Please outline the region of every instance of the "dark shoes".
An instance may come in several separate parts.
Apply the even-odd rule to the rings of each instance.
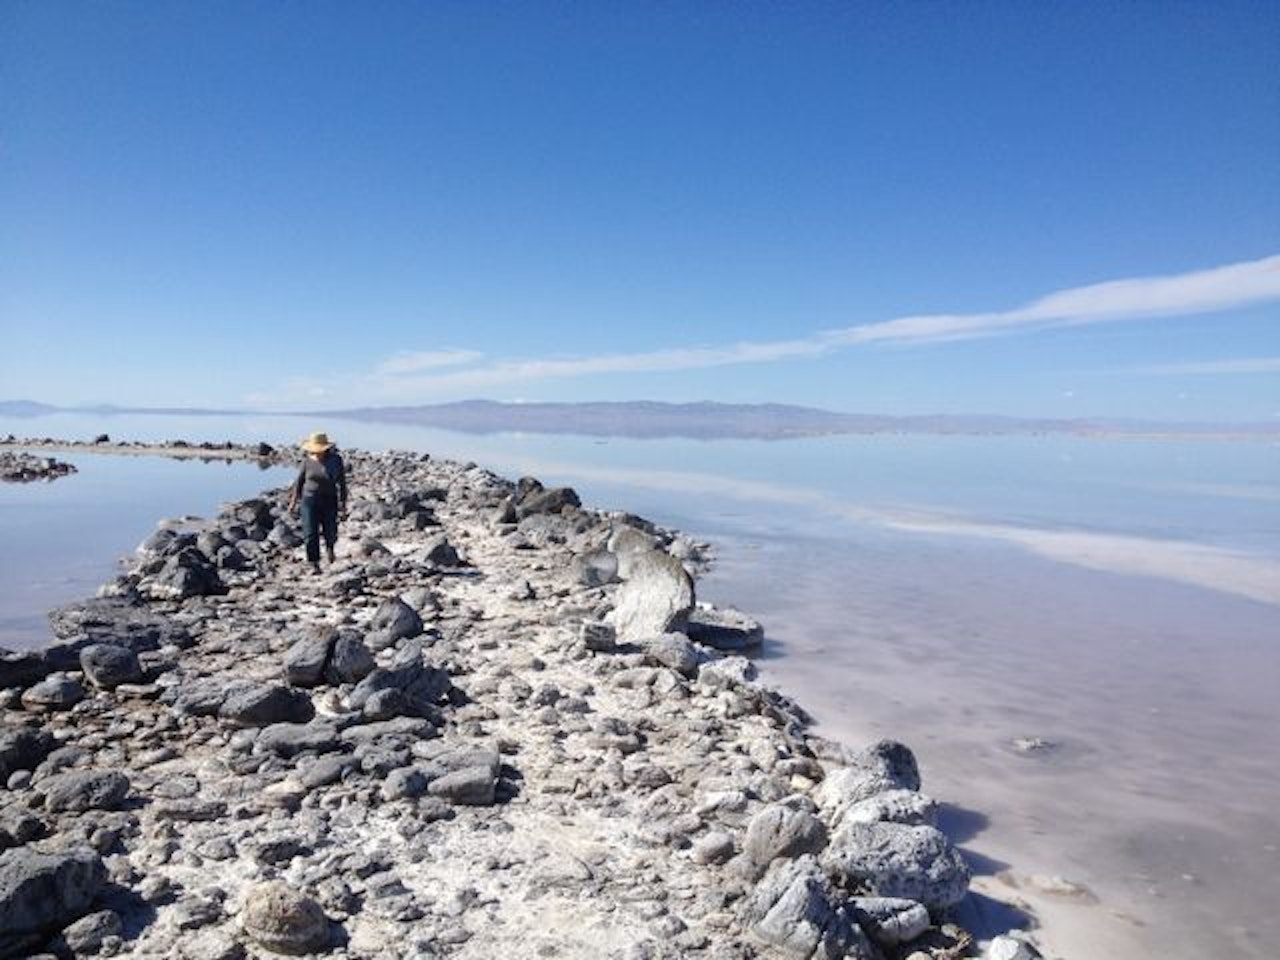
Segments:
[[[310,563],[310,567],[313,574],[317,574],[317,575],[321,573],[321,569],[320,565],[318,561]]]

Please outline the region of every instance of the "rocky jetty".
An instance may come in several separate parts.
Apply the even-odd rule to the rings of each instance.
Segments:
[[[135,566],[91,599],[54,612],[55,647],[0,658],[0,957],[125,955],[214,960],[301,954],[341,958],[828,958],[937,960],[967,955],[972,939],[947,919],[968,888],[969,870],[936,824],[911,751],[890,740],[854,750],[813,735],[799,705],[761,683],[742,651],[758,644],[763,630],[750,617],[697,603],[694,577],[706,564],[706,547],[629,515],[583,509],[573,492],[418,455],[347,453],[353,499],[336,560],[317,576],[306,568],[281,490],[227,506],[217,519],[191,528],[165,527],[142,546]]]
[[[0,482],[19,482],[50,481],[76,472],[76,467],[72,464],[49,457],[36,456],[26,453],[3,450],[0,454]]]

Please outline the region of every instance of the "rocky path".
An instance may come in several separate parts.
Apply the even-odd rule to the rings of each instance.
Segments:
[[[759,683],[743,652],[760,641],[760,627],[742,615],[697,606],[693,577],[705,562],[705,547],[626,515],[582,510],[573,491],[505,481],[478,468],[408,455],[348,455],[354,503],[334,565],[311,575],[279,493],[232,505],[208,525],[165,529],[148,540],[136,566],[92,600],[54,612],[57,647],[0,658],[0,897],[0,957],[129,955],[212,960],[309,953],[341,958],[909,958],[967,956],[971,937],[945,920],[967,892],[969,870],[939,830],[909,749],[888,741],[855,751],[810,735],[800,707]]]

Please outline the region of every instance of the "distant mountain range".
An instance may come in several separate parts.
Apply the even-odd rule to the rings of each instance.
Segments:
[[[1119,419],[1062,419],[975,415],[932,415],[898,416],[842,413],[815,408],[780,404],[671,403],[652,401],[564,403],[501,403],[483,399],[442,404],[308,411],[282,415],[421,425],[469,433],[528,432],[606,437],[715,439],[720,438],[779,439],[845,434],[1023,435],[1050,434],[1145,437],[1233,437],[1270,440],[1280,438],[1280,423],[1163,422]],[[62,412],[109,415],[166,415],[209,416],[281,415],[268,411],[106,406],[66,407],[16,400],[0,402],[0,416],[35,417]]]

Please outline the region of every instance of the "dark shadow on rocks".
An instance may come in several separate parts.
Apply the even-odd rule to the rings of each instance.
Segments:
[[[980,940],[985,940],[1015,930],[1032,930],[1039,926],[1034,916],[1026,911],[983,894],[971,891],[963,901],[951,911],[952,919]]]
[[[109,884],[97,898],[102,907],[113,911],[121,917],[123,930],[121,934],[127,945],[131,941],[136,940],[141,933],[155,922],[157,914],[155,907],[146,901],[137,892],[118,884]]]
[[[937,827],[955,843],[963,843],[976,837],[985,831],[990,824],[990,818],[981,812],[964,808],[954,804],[944,802],[940,804],[937,814]]]

